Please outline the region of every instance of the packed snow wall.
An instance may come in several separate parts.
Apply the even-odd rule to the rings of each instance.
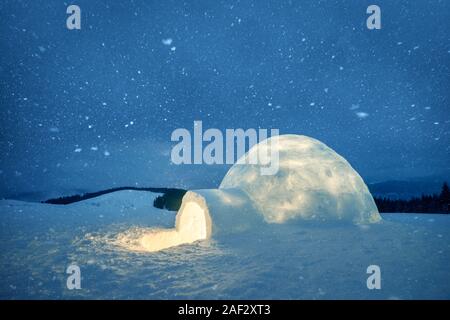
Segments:
[[[250,149],[226,174],[220,185],[219,189],[238,188],[247,193],[258,210],[269,223],[282,223],[291,219],[348,220],[357,223],[366,223],[375,222],[381,219],[372,196],[363,180],[345,159],[323,143],[310,137],[295,135],[283,135],[270,138]],[[261,175],[261,165],[246,164],[251,158],[263,154],[272,154],[274,148],[278,156],[278,171],[273,175]]]
[[[171,229],[161,229],[153,231],[147,234],[142,238],[141,243],[142,247],[149,251],[158,251],[166,248],[209,238],[220,233],[230,233],[243,232],[264,222],[263,218],[256,210],[253,206],[252,202],[246,193],[239,189],[228,189],[224,190],[216,189],[206,189],[202,190],[188,191],[183,198],[181,206],[176,216],[175,228]]]
[[[188,191],[182,200],[182,204],[177,214],[174,229],[160,230],[146,236],[145,245],[151,252],[181,244],[209,238],[215,234],[224,233],[242,232],[261,223],[285,223],[292,220],[345,221],[358,224],[379,222],[381,219],[374,201],[364,181],[345,159],[321,142],[305,136],[291,135],[284,135],[270,138],[254,146],[228,170],[218,189]],[[261,154],[272,154],[276,151],[277,171],[272,174],[263,174],[262,168],[269,165],[251,162]]]

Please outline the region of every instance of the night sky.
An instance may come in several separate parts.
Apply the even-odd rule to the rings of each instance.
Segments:
[[[171,133],[178,128],[193,129],[193,120],[203,120],[203,128],[278,128],[281,134],[292,133],[311,136],[324,142],[346,158],[367,182],[447,174],[450,170],[450,1],[261,1],[182,1],[162,0],[108,1],[78,0],[72,3],[53,0],[1,0],[0,9],[0,197],[12,197],[26,193],[60,194],[126,185],[196,188],[216,187],[229,166],[174,165],[170,163]],[[366,7],[376,3],[382,11],[382,30],[367,30]],[[68,30],[66,9],[71,3],[81,6],[81,30]]]

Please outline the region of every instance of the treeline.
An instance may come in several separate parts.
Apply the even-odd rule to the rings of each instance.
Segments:
[[[423,195],[420,197],[415,197],[408,200],[394,200],[387,198],[381,198],[373,197],[378,208],[379,212],[388,212],[393,213],[397,212],[404,213],[450,213],[450,190],[448,184],[444,183],[441,191],[439,194],[427,195]]]
[[[177,211],[181,206],[182,199],[185,194],[187,191],[186,190],[178,189],[174,189],[167,192],[166,192],[162,195],[156,197],[153,203],[153,206],[160,209],[166,209],[172,211]]]

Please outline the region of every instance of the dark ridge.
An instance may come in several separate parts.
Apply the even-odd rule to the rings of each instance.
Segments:
[[[444,182],[440,194],[424,195],[420,197],[414,197],[408,200],[383,198],[374,197],[375,202],[380,213],[437,213],[450,214],[450,190],[448,184]]]
[[[50,199],[40,202],[43,203],[50,204],[65,205],[89,199],[93,198],[110,193],[119,191],[128,190],[143,191],[147,191],[155,193],[162,193],[163,195],[157,197],[154,201],[153,205],[158,208],[170,210],[175,211],[180,207],[182,198],[186,192],[186,190],[174,188],[158,188],[122,187],[118,187],[89,193],[79,194],[68,196],[64,196],[57,198]]]

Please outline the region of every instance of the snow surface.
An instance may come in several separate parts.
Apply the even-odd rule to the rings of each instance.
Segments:
[[[139,191],[122,191],[69,205],[53,205],[6,200],[0,201],[0,299],[30,298],[35,299],[101,299],[141,299],[223,298],[236,299],[339,299],[344,298],[367,299],[450,299],[450,216],[427,214],[384,214],[381,223],[356,225],[337,222],[324,224],[318,221],[294,221],[282,224],[257,223],[253,226],[243,226],[247,232],[218,233],[211,239],[152,253],[143,252],[139,237],[156,227],[166,228],[175,225],[175,213],[157,209],[151,205],[156,194]],[[67,290],[65,268],[74,263],[80,266],[82,278],[80,290]],[[373,263],[380,266],[382,275],[381,290],[368,290],[366,268]]]

